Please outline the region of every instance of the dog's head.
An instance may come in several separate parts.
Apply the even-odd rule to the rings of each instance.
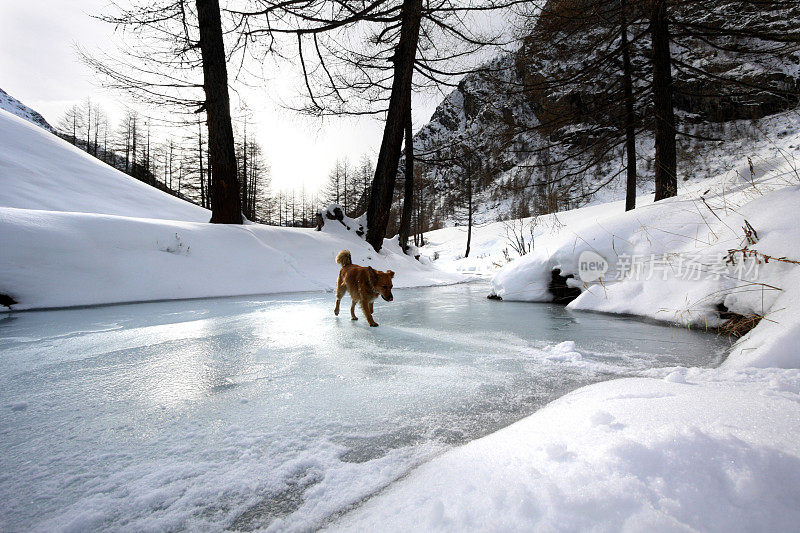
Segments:
[[[391,290],[393,285],[392,280],[394,276],[394,272],[390,270],[384,272],[376,270],[369,266],[370,279],[373,287],[381,296],[385,301],[393,301],[393,296]]]

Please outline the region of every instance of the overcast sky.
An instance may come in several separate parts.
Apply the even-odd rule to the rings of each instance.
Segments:
[[[115,40],[112,27],[88,16],[105,11],[108,0],[0,0],[0,87],[14,97],[41,113],[53,125],[57,124],[65,109],[89,96],[103,106],[114,124],[121,118],[123,105],[127,103],[125,96],[102,89],[92,71],[78,60],[75,50],[76,44],[89,51],[102,50]],[[300,116],[282,109],[278,103],[279,97],[264,87],[246,90],[242,93],[253,112],[257,135],[272,170],[273,188],[287,188],[305,186],[312,191],[321,185],[337,157],[349,156],[354,163],[364,152],[376,156],[382,135],[382,123],[372,118],[319,120]],[[416,129],[428,121],[441,96],[415,100],[414,122]],[[292,73],[276,71],[268,74],[275,80],[292,77]]]

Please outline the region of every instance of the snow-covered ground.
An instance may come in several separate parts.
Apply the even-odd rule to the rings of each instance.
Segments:
[[[209,211],[161,192],[122,173],[26,121],[0,110],[0,294],[7,294],[19,302],[15,309],[54,307],[151,300],[333,289],[339,268],[333,260],[340,249],[350,248],[355,263],[396,271],[395,286],[403,287],[449,283],[463,279],[416,261],[401,253],[396,244],[389,241],[379,254],[339,223],[329,223],[321,233],[310,229],[279,228],[259,225],[225,226],[208,224]]]
[[[435,458],[339,522],[333,529],[352,531],[468,531],[795,531],[800,518],[800,409],[798,402],[800,378],[797,371],[742,373],[722,378],[717,371],[694,370],[668,374],[666,379],[629,378],[592,385],[573,392],[518,423]]]
[[[749,157],[756,168],[763,172],[767,168],[783,165],[786,179],[776,179],[770,188],[797,183],[794,169],[800,167],[800,117],[796,110],[753,121],[739,121],[726,124],[715,136],[724,136],[724,132],[730,132],[733,138],[713,146],[709,143],[701,144],[692,151],[686,150],[678,172],[686,180],[679,183],[681,191],[705,192],[710,184],[718,184],[722,176],[733,174],[733,183],[738,176],[750,181]],[[494,221],[498,215],[508,211],[508,202],[499,201],[494,204],[479,205],[480,212],[473,230],[470,257],[464,258],[468,230],[461,220],[461,225],[425,233],[426,245],[420,249],[422,254],[436,260],[436,265],[445,270],[456,272],[475,272],[491,277],[508,262],[503,252],[507,250],[511,259],[518,257],[511,245],[514,229],[530,242],[529,223],[532,219],[525,219],[514,224]],[[560,230],[573,231],[575,225],[585,219],[594,220],[616,215],[624,210],[625,183],[623,177],[619,177],[590,197],[587,207],[560,212],[556,215],[539,217],[534,228],[535,247],[546,247],[566,239]],[[651,179],[638,184],[637,207],[652,204],[654,187]],[[645,135],[639,139],[637,153],[643,154],[642,160],[652,153],[652,140]]]

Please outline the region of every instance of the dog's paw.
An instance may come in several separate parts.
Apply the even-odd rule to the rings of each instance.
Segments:
[[[370,323],[370,327],[377,327],[380,325],[376,323],[372,323],[371,325]]]
[[[334,311],[335,316],[338,316],[339,315],[339,311],[340,310],[336,309]]]

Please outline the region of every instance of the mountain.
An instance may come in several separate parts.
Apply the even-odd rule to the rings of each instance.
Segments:
[[[25,105],[21,102],[10,95],[0,88],[0,108],[9,112],[42,128],[51,133],[56,133],[56,131],[44,118],[41,114]]]
[[[605,48],[588,46],[574,37],[579,32],[557,13],[576,4],[573,0],[550,0],[520,48],[489,63],[482,71],[466,76],[436,109],[429,122],[414,137],[419,197],[418,226],[423,230],[465,223],[465,169],[471,172],[476,220],[482,222],[575,208],[590,202],[621,198],[624,168],[620,140],[623,134],[622,106],[608,105],[610,91],[619,89],[619,70],[613,63],[606,71],[577,83],[552,84],[547,81],[566,77],[565,72],[578,78]],[[709,6],[689,2],[672,12],[674,25],[701,22],[710,27],[734,24],[744,35],[715,40],[680,32],[673,50],[674,101],[679,132],[678,143],[679,180],[692,181],[718,174],[729,149],[747,149],[748,141],[762,140],[773,132],[762,130],[759,120],[797,107],[800,90],[800,52],[796,46],[778,57],[763,52],[765,45],[744,31],[798,32],[800,9],[797,4],[761,7],[751,2],[732,0]],[[650,46],[647,14],[634,13],[629,32],[637,37],[631,46],[635,81],[639,194],[653,191],[653,161],[652,111],[648,80]],[[615,42],[619,30],[615,19],[585,28],[584,42]],[[397,206],[402,202],[402,173],[398,179]]]

